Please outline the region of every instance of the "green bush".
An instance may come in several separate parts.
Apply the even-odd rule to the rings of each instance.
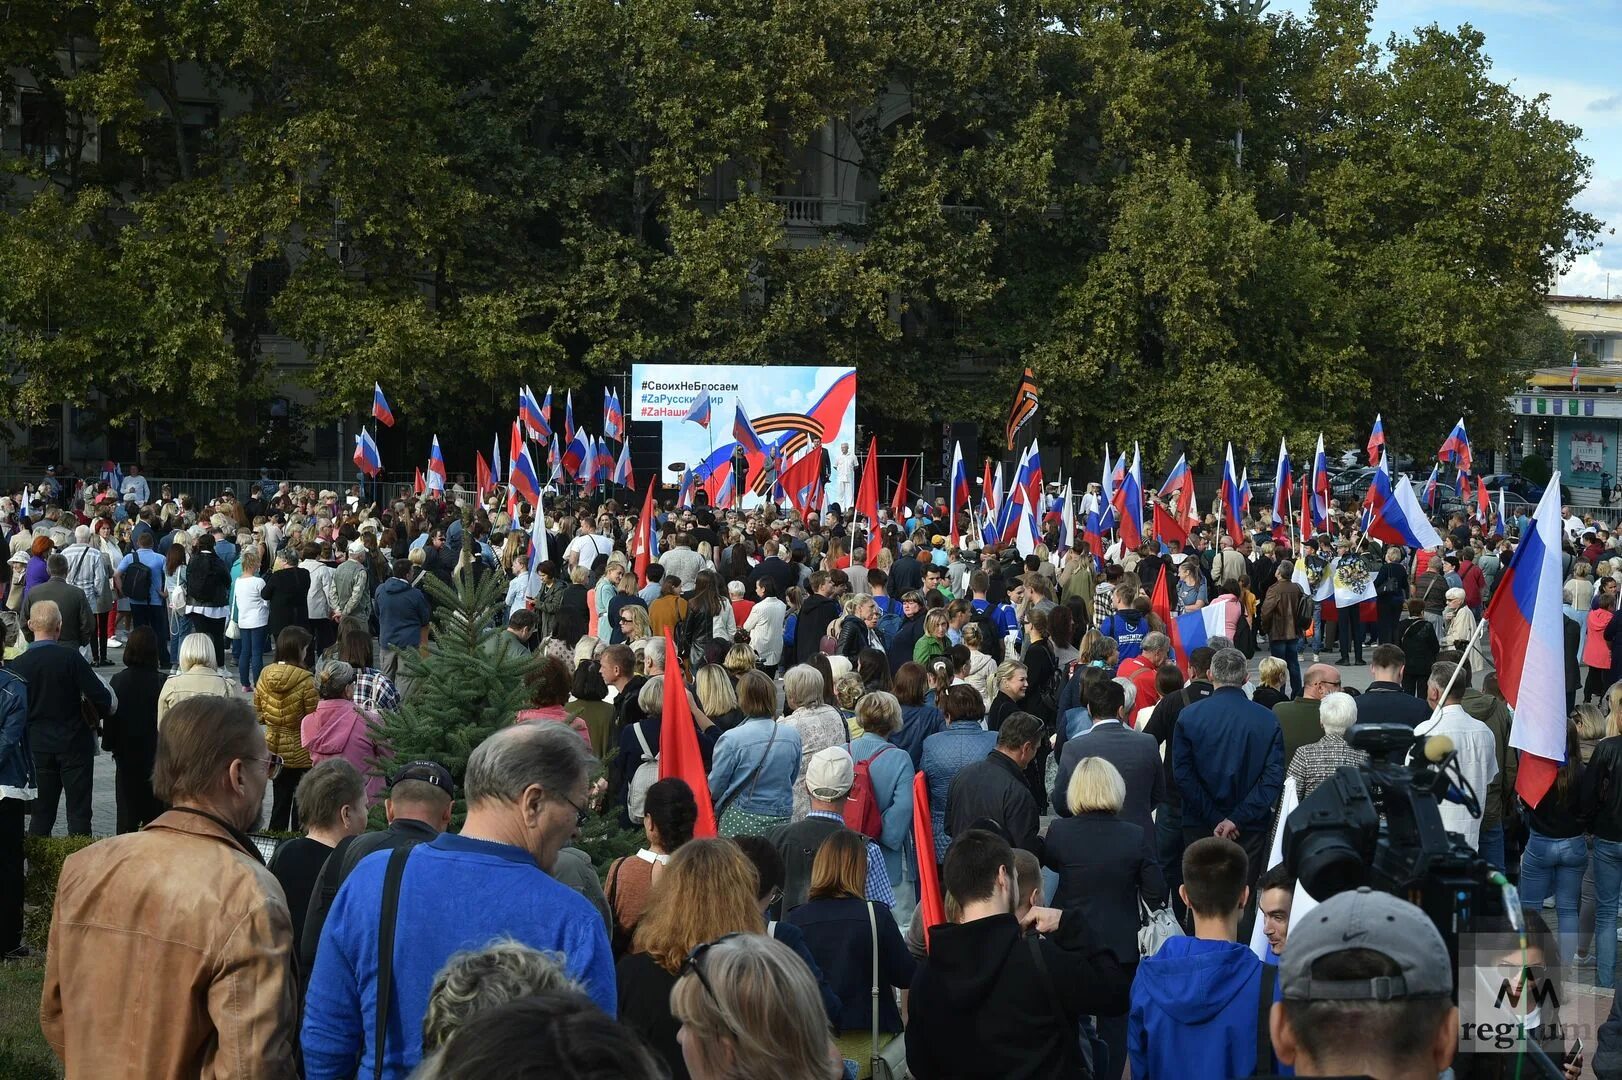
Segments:
[[[59,837],[40,837],[28,836],[25,842],[27,873],[25,885],[25,903],[29,905],[25,912],[25,941],[33,950],[42,951],[46,948],[57,885],[63,863],[67,857],[97,841],[98,837],[73,836]]]
[[[1527,454],[1521,460],[1520,473],[1525,479],[1536,485],[1546,486],[1551,478],[1552,473],[1549,463],[1538,454]]]

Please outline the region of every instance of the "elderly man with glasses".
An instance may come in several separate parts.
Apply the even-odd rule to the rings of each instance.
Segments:
[[[1321,734],[1320,719],[1320,701],[1328,695],[1341,691],[1342,678],[1337,666],[1323,663],[1310,665],[1304,675],[1304,687],[1301,695],[1293,700],[1281,702],[1272,707],[1283,733],[1286,770],[1300,748],[1318,740]]]
[[[597,761],[581,739],[562,724],[506,727],[485,739],[469,758],[463,783],[468,813],[460,833],[442,833],[432,841],[363,859],[344,883],[327,917],[310,982],[302,1034],[305,1074],[311,1080],[368,1074],[391,1078],[407,1077],[422,1058],[420,1032],[434,978],[451,954],[502,937],[563,956],[569,974],[601,1008],[613,1015],[617,1002],[613,959],[604,921],[592,903],[553,877],[560,851],[587,820],[590,774]]]
[[[66,859],[57,887],[41,1009],[41,1028],[71,1076],[297,1076],[294,1048],[297,1015],[291,918],[282,890],[247,834],[262,822],[267,785],[281,771],[281,758],[267,752],[263,731],[250,704],[242,699],[198,696],[172,706],[159,733],[153,776],[154,795],[172,807],[142,830],[98,842]],[[108,987],[139,988],[139,993],[108,994]]]

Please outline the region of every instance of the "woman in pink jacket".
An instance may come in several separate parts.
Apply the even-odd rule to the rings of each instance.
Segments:
[[[569,714],[565,707],[571,694],[572,680],[567,668],[553,656],[541,656],[526,675],[524,680],[531,694],[530,707],[517,712],[514,723],[541,722],[558,722],[567,724],[590,746],[590,732],[584,717]]]
[[[1604,633],[1615,614],[1616,594],[1614,590],[1602,590],[1593,598],[1593,605],[1586,615],[1586,636],[1581,660],[1588,668],[1583,699],[1585,703],[1596,697],[1603,699],[1608,682],[1612,665],[1611,646]]]
[[[315,710],[304,717],[301,723],[301,741],[315,764],[334,757],[343,757],[366,777],[368,800],[374,803],[384,787],[381,760],[392,756],[392,750],[378,741],[372,729],[379,719],[376,715],[356,706],[354,702],[356,671],[352,665],[338,660],[329,660],[322,663],[315,676],[316,687],[320,700]]]

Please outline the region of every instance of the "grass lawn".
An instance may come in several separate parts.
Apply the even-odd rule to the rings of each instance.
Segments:
[[[42,959],[0,963],[0,1076],[12,1080],[56,1080],[62,1075],[57,1061],[40,1030],[38,1016],[44,967]]]

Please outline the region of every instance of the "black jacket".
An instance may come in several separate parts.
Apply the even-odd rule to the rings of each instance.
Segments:
[[[903,621],[891,640],[884,645],[892,676],[896,673],[902,665],[912,660],[915,645],[923,633],[924,616],[922,612],[910,619],[903,617]]]
[[[160,669],[135,667],[122,670],[111,678],[111,685],[118,698],[118,711],[104,722],[102,745],[119,763],[141,767],[149,775],[156,751],[158,698],[169,675]]]
[[[77,648],[50,641],[37,641],[7,665],[9,670],[27,684],[29,742],[34,753],[70,753],[91,756],[95,753],[95,734],[81,712],[81,701],[88,700],[102,719],[111,714],[112,696]]]
[[[187,604],[205,607],[222,607],[228,605],[231,582],[229,567],[213,552],[199,551],[192,555],[187,564],[186,583]]]
[[[784,864],[784,881],[780,911],[786,913],[807,902],[812,870],[816,854],[828,837],[845,829],[844,823],[829,818],[808,817],[792,824],[774,827],[766,837],[777,851]]]
[[[95,617],[85,592],[63,579],[52,578],[28,590],[22,614],[22,620],[28,639],[33,640],[32,630],[27,629],[27,620],[33,606],[40,602],[49,601],[56,603],[61,615],[61,628],[59,640],[62,644],[76,647],[92,643],[95,638]]]
[[[1589,821],[1591,833],[1595,838],[1613,842],[1622,841],[1622,736],[1611,736],[1598,742],[1582,775],[1579,788],[1583,810]]]
[[[310,572],[306,569],[294,566],[274,571],[266,580],[262,594],[269,607],[267,628],[272,648],[277,635],[288,626],[302,626],[309,621],[308,596],[311,584]]]
[[[1040,833],[1040,813],[1025,773],[1013,760],[999,750],[993,750],[983,761],[971,763],[960,770],[949,785],[944,813],[948,835],[960,836],[981,819],[989,819],[998,823],[1014,846],[1022,848],[1042,858],[1043,843]]]
[[[764,558],[755,568],[750,578],[750,593],[754,594],[756,583],[763,577],[768,578],[776,584],[778,598],[785,599],[788,588],[798,583],[798,570],[780,557],[775,555]]]
[[[1167,899],[1167,886],[1157,858],[1139,825],[1113,814],[1092,812],[1052,823],[1045,841],[1044,865],[1060,875],[1052,906],[1068,911],[1079,910],[1123,965],[1136,965],[1139,959],[1136,935],[1139,924],[1138,895],[1152,908],[1162,907]]]
[[[855,615],[848,615],[841,620],[836,649],[836,653],[851,660],[853,665],[861,651],[872,646],[869,629],[864,621]]]
[[[1357,723],[1399,723],[1411,728],[1428,719],[1432,710],[1424,701],[1412,694],[1406,692],[1396,683],[1376,681],[1371,683],[1366,691],[1356,699]]]
[[[829,626],[839,615],[839,603],[833,599],[814,593],[806,597],[798,613],[796,635],[794,646],[794,659],[796,663],[807,663],[821,651],[821,642]]]
[[[899,598],[907,592],[922,589],[923,581],[923,565],[915,556],[903,555],[893,561],[886,588],[889,595]]]
[[[1052,1077],[1084,1075],[1076,1029],[1082,1015],[1120,1016],[1128,1010],[1131,978],[1078,911],[1066,911],[1056,934],[1029,944],[1011,913],[932,928],[929,957],[921,962],[912,984],[906,1044],[909,1069],[918,1080],[949,1077],[961,1080],[1047,1080]]]

